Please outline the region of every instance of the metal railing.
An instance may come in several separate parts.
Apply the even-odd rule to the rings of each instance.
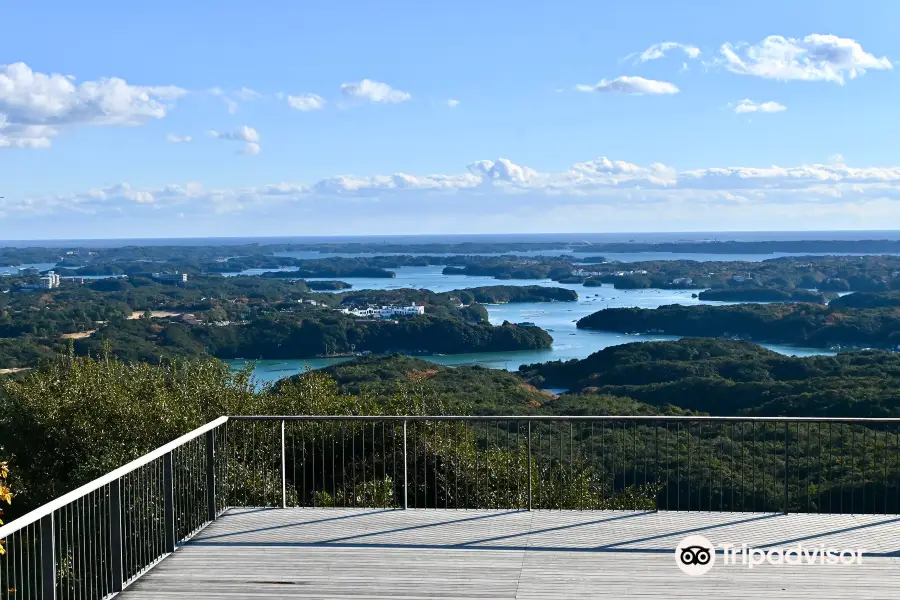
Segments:
[[[636,510],[900,514],[900,419],[866,419],[640,416],[224,416],[0,528],[7,553],[0,557],[0,599],[106,598],[116,594],[230,507],[377,507],[386,508]]]
[[[328,507],[550,509],[589,510],[611,509],[636,510],[900,514],[900,419],[878,419],[616,416],[247,416],[232,418],[229,424],[231,463],[240,465],[256,484],[249,489],[233,489],[230,505]]]
[[[188,539],[225,509],[225,462],[215,460],[216,454],[224,455],[227,441],[224,431],[228,418],[222,417],[175,440],[1,527],[0,536],[6,551],[0,558],[0,598],[5,600],[38,599],[97,599],[113,596],[173,551],[178,544]]]

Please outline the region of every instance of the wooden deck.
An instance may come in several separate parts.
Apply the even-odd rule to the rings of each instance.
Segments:
[[[128,600],[152,599],[275,598],[407,599],[432,598],[738,598],[824,598],[900,599],[900,516],[786,515],[731,513],[556,512],[456,511],[450,510],[232,509],[127,589],[121,596]],[[721,554],[711,572],[694,578],[682,573],[675,564],[674,547],[690,534],[702,534],[714,543],[745,543],[759,548],[804,545],[867,549],[862,565],[763,565],[752,569],[739,565],[722,565]]]

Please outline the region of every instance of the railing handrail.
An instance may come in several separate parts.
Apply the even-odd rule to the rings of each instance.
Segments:
[[[643,421],[651,422],[676,421],[760,422],[794,423],[799,422],[851,423],[879,423],[900,424],[900,418],[850,417],[762,417],[740,416],[628,415],[506,415],[434,415],[428,416],[416,415],[241,415],[227,417],[231,420],[268,421],[392,421],[400,422],[407,421],[539,421]]]
[[[182,445],[224,424],[229,420],[229,416],[222,416],[118,468],[88,483],[83,485],[36,509],[0,527],[0,539],[4,539],[19,530],[37,521],[72,502],[163,456]]]

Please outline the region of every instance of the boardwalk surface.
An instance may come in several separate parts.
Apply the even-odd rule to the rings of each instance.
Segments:
[[[128,600],[157,599],[316,598],[365,599],[600,598],[815,598],[900,599],[900,516],[780,515],[737,513],[554,512],[456,511],[448,510],[232,509],[128,588],[121,596]],[[752,569],[739,565],[722,565],[722,555],[709,573],[694,578],[683,574],[675,564],[674,548],[685,536],[701,534],[714,543],[746,543],[753,547],[817,546],[866,550],[862,565],[763,565]]]

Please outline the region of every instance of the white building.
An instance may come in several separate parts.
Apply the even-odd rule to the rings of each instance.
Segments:
[[[177,273],[177,272],[173,274],[161,273],[153,273],[152,278],[156,280],[161,282],[172,283],[186,283],[188,280],[188,273]]]
[[[694,284],[692,278],[684,277],[680,278],[676,278],[671,282],[675,285],[690,285]]]
[[[372,307],[348,309],[341,309],[342,313],[362,318],[373,318],[388,319],[397,316],[408,316],[423,315],[425,311],[424,306],[411,305],[409,306],[390,306]]]
[[[380,310],[381,318],[389,318],[393,316],[409,316],[424,315],[425,311],[424,306],[412,305],[404,307],[382,307]]]
[[[52,289],[56,288],[60,286],[60,276],[53,271],[48,271],[46,275],[40,278],[40,283],[38,287],[44,289]]]

